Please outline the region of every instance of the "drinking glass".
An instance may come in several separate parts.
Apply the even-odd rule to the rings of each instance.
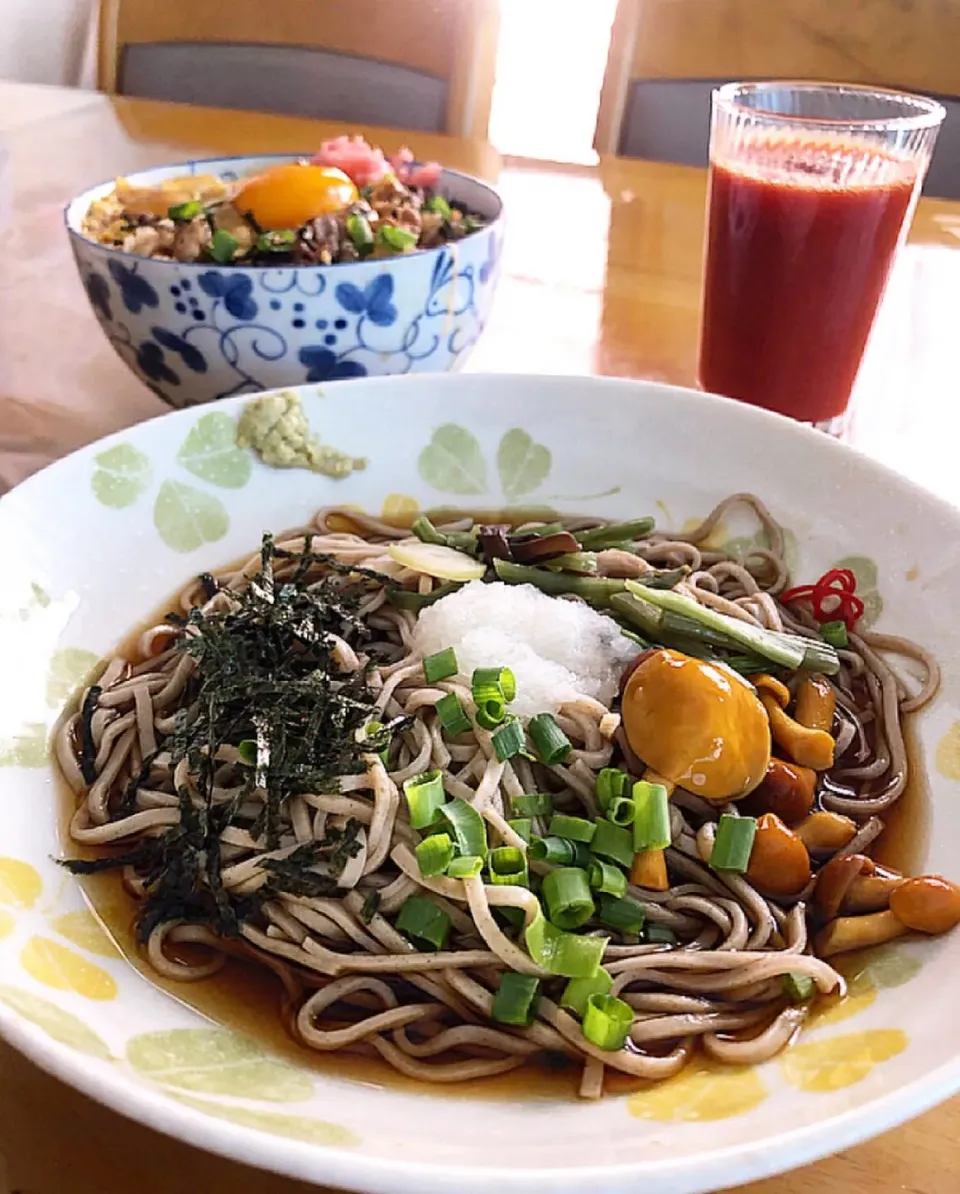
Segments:
[[[713,92],[705,269],[698,378],[701,387],[808,422],[830,427],[845,410],[894,256],[906,235],[945,109],[932,99],[851,85],[772,81],[728,84]]]

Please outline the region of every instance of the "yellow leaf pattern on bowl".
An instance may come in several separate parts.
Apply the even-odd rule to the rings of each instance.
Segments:
[[[16,926],[16,920],[12,914],[4,910],[0,909],[0,940],[7,938],[12,934]]]
[[[22,910],[30,909],[41,895],[43,885],[41,877],[36,869],[32,865],[14,858],[0,857],[0,904]]]
[[[935,765],[939,773],[949,780],[960,780],[960,720],[953,723],[940,740],[936,748],[935,757]]]
[[[119,957],[119,951],[94,915],[86,909],[82,909],[50,918],[49,923],[53,930],[87,951],[108,958]]]
[[[200,1112],[260,1131],[288,1138],[334,1147],[351,1147],[360,1144],[359,1138],[350,1130],[338,1125],[305,1117],[253,1110],[241,1107],[218,1104],[177,1094],[176,1100]]]
[[[45,999],[15,987],[2,985],[0,989],[0,1000],[46,1032],[52,1038],[62,1044],[94,1057],[110,1061],[111,1053],[104,1041],[80,1019]]]
[[[843,1035],[794,1046],[783,1053],[778,1061],[785,1081],[795,1087],[806,1092],[826,1093],[852,1086],[866,1078],[878,1064],[903,1052],[909,1043],[906,1033],[898,1029],[878,1029]]]
[[[678,1075],[660,1084],[635,1093],[627,1098],[629,1113],[637,1118],[662,1122],[702,1122],[720,1120],[743,1114],[754,1109],[767,1097],[768,1091],[758,1073],[751,1067],[735,1067],[719,1065],[704,1058],[697,1058]]]
[[[418,501],[409,495],[398,493],[390,493],[384,500],[380,516],[382,520],[399,527],[410,527],[418,515],[420,509]]]
[[[21,963],[26,971],[39,982],[54,989],[71,992],[93,1000],[104,1001],[113,1000],[117,994],[117,983],[110,973],[58,942],[35,935],[25,945],[20,956]]]

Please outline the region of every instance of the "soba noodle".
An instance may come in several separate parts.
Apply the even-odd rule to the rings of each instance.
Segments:
[[[111,858],[134,895],[147,901],[158,879],[136,851],[186,831],[183,818],[203,820],[207,853],[180,862],[199,869],[180,913],[155,909],[145,929],[146,958],[157,973],[183,982],[209,977],[234,953],[265,964],[282,979],[295,1037],[312,1050],[374,1052],[402,1073],[431,1082],[459,1082],[512,1070],[537,1055],[558,1053],[583,1064],[582,1095],[598,1097],[606,1068],[647,1080],[677,1074],[698,1047],[723,1064],[754,1064],[772,1057],[797,1034],[812,1004],[785,1000],[783,976],[806,976],[822,994],[843,990],[842,976],[813,952],[808,889],[789,899],[766,897],[743,876],[709,867],[718,816],[735,810],[678,788],[670,806],[669,889],[628,888],[661,939],[611,930],[603,961],[616,995],[635,1011],[627,1045],[611,1052],[587,1041],[578,1018],[560,1004],[565,983],[534,961],[517,926],[540,916],[540,902],[530,887],[420,874],[403,783],[433,768],[441,770],[447,795],[465,800],[483,816],[491,843],[525,848],[525,839],[509,822],[512,796],[549,791],[556,811],[594,819],[596,775],[605,767],[623,766],[637,778],[643,770],[624,735],[618,710],[584,693],[561,702],[556,721],[574,746],[568,758],[551,766],[524,756],[498,759],[491,731],[479,727],[470,685],[457,675],[428,683],[414,638],[418,614],[388,601],[390,584],[427,597],[439,582],[399,565],[387,548],[410,533],[351,510],[326,509],[311,524],[280,536],[269,558],[260,552],[231,570],[191,581],[178,596],[179,615],[144,630],[130,655],[113,657],[58,732],[55,754],[78,801],[69,832],[74,842]],[[361,718],[395,727],[386,756],[361,744],[317,790],[291,789],[267,812],[262,741],[254,765],[238,739],[178,753],[178,736],[198,718],[198,658],[189,644],[205,634],[205,620],[229,614],[252,588],[268,599],[293,583],[355,593],[354,604],[319,634],[340,690],[357,703]],[[835,676],[837,763],[819,790],[820,807],[854,818],[858,833],[843,849],[817,851],[814,863],[867,849],[909,779],[902,716],[923,707],[938,691],[939,669],[928,652],[905,640],[864,630],[850,635]],[[759,500],[735,494],[686,536],[655,534],[604,555],[608,572],[641,578],[656,570],[681,569],[675,590],[744,623],[818,639],[820,627],[802,601],[779,601],[789,583],[784,535]],[[398,912],[415,893],[427,894],[449,920],[449,941],[436,951],[419,950],[396,926]],[[737,559],[707,546],[711,533],[734,505],[753,509],[770,545]],[[514,1026],[490,1020],[495,992],[505,970],[542,980],[533,1022]],[[435,703],[453,692],[472,721],[468,732],[442,734]],[[317,881],[287,883],[294,859]],[[905,679],[888,660],[906,659],[919,679]],[[469,530],[470,519],[440,526],[443,533]],[[569,530],[603,525],[596,520],[567,520]],[[304,650],[317,648],[317,636],[303,630]],[[551,866],[533,863],[530,870],[542,876]]]

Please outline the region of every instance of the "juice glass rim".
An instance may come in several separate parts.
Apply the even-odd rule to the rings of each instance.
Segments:
[[[932,98],[892,88],[839,82],[785,79],[725,83],[713,91],[714,105],[732,114],[741,113],[762,121],[770,121],[781,125],[830,130],[869,131],[923,130],[938,127],[946,117],[946,109],[940,102]],[[826,117],[776,111],[742,102],[742,97],[760,95],[777,90],[819,92],[844,96],[874,97],[882,101],[897,101],[905,107],[915,109],[914,114],[865,118]]]

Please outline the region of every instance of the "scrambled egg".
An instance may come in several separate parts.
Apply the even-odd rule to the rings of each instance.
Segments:
[[[280,468],[303,468],[333,478],[342,478],[367,466],[366,458],[354,458],[323,444],[310,434],[310,428],[298,397],[294,392],[287,391],[277,394],[269,394],[253,400],[244,407],[238,424],[237,446],[254,450],[268,466]]]

